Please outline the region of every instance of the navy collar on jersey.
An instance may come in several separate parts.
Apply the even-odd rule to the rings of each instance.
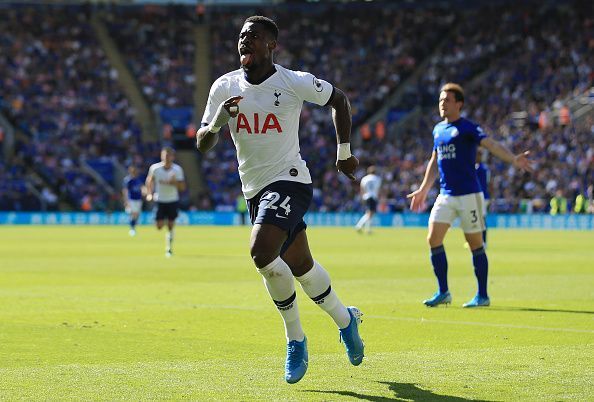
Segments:
[[[458,119],[454,121],[449,121],[445,123],[449,125],[451,125],[449,126],[454,125],[459,122],[462,121],[462,117],[458,118]]]
[[[248,76],[246,72],[244,70],[244,79],[249,83],[252,85],[258,85],[262,83],[272,76],[277,71],[275,66],[273,65],[271,70],[260,79],[256,81],[253,82],[248,79]]]

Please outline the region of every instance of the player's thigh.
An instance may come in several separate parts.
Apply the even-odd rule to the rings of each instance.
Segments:
[[[367,206],[367,210],[372,216],[377,210],[377,201],[375,198],[371,197],[366,201]]]
[[[461,206],[460,213],[460,224],[465,234],[480,233],[485,229],[484,206],[484,201],[483,194],[479,192],[462,196],[459,197]],[[469,245],[472,246],[472,245],[469,241]]]
[[[129,200],[127,204],[126,211],[127,212],[132,215],[136,215],[137,216],[140,212],[142,208],[142,201],[140,200]]]
[[[255,263],[259,267],[275,258],[286,251],[298,235],[306,226],[303,219],[311,201],[313,189],[311,184],[305,184],[293,182],[279,181],[267,186],[254,197],[247,200],[251,219],[254,226],[252,233],[251,253]]]
[[[442,245],[445,237],[451,225],[447,223],[433,221],[435,222],[429,222],[429,224],[427,240],[430,247],[437,247]]]
[[[454,197],[440,194],[437,198],[430,213],[429,222],[429,229],[427,238],[428,242],[431,247],[436,247],[442,244],[446,233],[458,214],[456,205],[456,201]]]
[[[313,258],[310,250],[306,233],[306,230],[302,230],[296,234],[294,239],[285,252],[280,257],[290,266],[292,273],[296,276],[301,276],[307,273],[313,266]]]
[[[280,255],[281,248],[287,237],[287,231],[273,224],[267,224],[255,224],[252,228],[250,243],[250,253],[254,262],[258,268],[262,268],[270,263]]]

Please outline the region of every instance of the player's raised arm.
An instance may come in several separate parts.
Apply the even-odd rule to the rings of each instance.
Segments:
[[[200,128],[196,134],[197,148],[200,152],[204,153],[213,148],[216,144],[218,140],[218,133],[223,126],[228,123],[229,119],[237,116],[239,112],[239,108],[238,104],[242,98],[241,96],[233,96],[221,103],[220,103],[216,112],[213,117],[212,121],[207,125]]]
[[[437,157],[437,152],[434,150],[427,166],[424,178],[419,188],[415,191],[407,195],[407,198],[411,199],[411,204],[410,209],[414,211],[420,211],[425,208],[425,203],[427,195],[431,187],[435,181],[438,174]]]
[[[502,144],[492,139],[487,137],[480,142],[480,146],[484,147],[486,149],[491,153],[500,159],[506,162],[511,164],[517,168],[527,172],[533,172],[532,161],[528,157],[530,153],[529,151],[526,151],[517,155],[515,155],[508,149]]]
[[[350,103],[343,91],[335,87],[334,91],[328,104],[332,107],[332,117],[336,132],[338,146],[337,153],[337,160],[336,165],[338,170],[345,174],[350,180],[356,180],[354,173],[359,163],[357,158],[351,154],[350,145],[350,138],[352,122],[351,109]]]

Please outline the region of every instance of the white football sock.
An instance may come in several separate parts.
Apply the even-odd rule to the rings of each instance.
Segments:
[[[166,246],[169,251],[172,249],[172,245],[174,238],[174,229],[172,229],[166,233]]]
[[[365,226],[365,230],[368,234],[371,230],[372,219],[367,219],[364,226]]]
[[[348,310],[341,302],[332,288],[330,278],[328,272],[315,260],[313,267],[305,274],[296,278],[300,283],[305,292],[314,302],[331,316],[339,328],[346,328],[349,324],[351,319]]]
[[[284,321],[286,336],[288,341],[294,340],[301,341],[304,339],[304,333],[301,326],[296,296],[294,281],[294,277],[288,265],[279,256],[268,265],[258,270],[263,277],[265,285],[268,291]]]
[[[356,229],[361,229],[365,223],[366,223],[368,219],[367,218],[367,214],[364,214],[359,220],[356,225]]]

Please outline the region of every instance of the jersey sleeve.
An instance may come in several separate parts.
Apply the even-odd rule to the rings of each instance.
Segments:
[[[175,174],[176,180],[180,181],[184,181],[185,178],[183,170],[181,167],[178,167],[175,172]]]
[[[204,126],[209,124],[214,116],[220,104],[228,98],[225,92],[224,81],[218,78],[212,85],[210,89],[208,98],[205,110],[201,121],[201,125]]]
[[[305,101],[320,105],[326,105],[332,96],[334,89],[333,85],[326,81],[316,78],[313,74],[299,71],[294,71],[293,89],[299,98]]]
[[[487,138],[487,135],[479,125],[473,125],[471,132],[472,137],[475,143],[478,144],[484,139]]]
[[[147,176],[147,178],[149,177],[153,177],[154,175],[154,173],[156,169],[156,164],[155,166],[154,164],[150,166],[149,169]]]
[[[433,143],[432,152],[435,152],[437,150],[436,143],[435,139],[436,127],[434,127],[432,133]]]

